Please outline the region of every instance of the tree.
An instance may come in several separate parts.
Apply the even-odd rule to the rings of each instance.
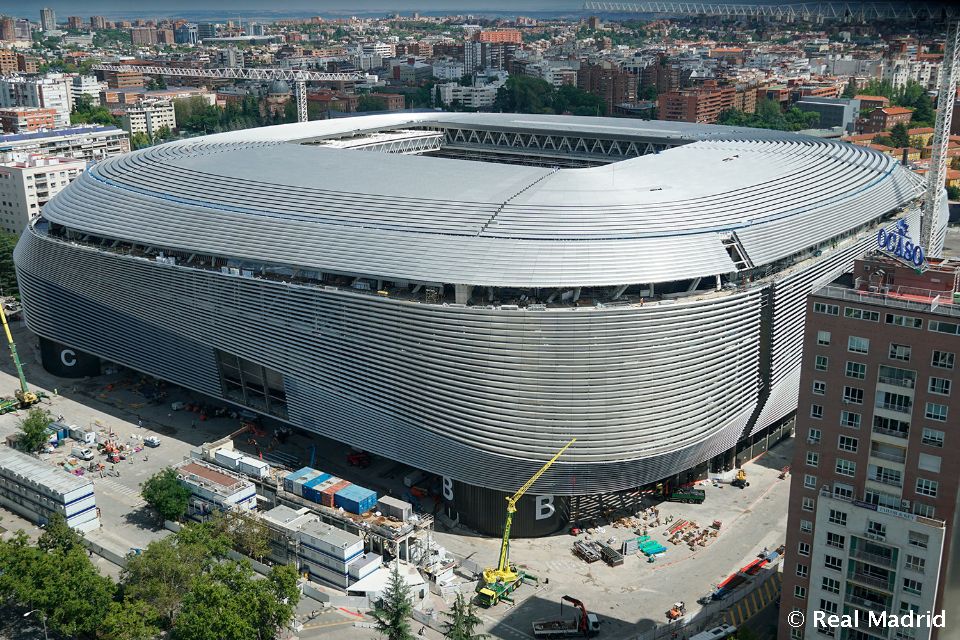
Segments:
[[[167,467],[144,482],[141,493],[144,499],[158,514],[161,520],[167,520],[176,521],[185,515],[189,503],[190,491],[178,481],[176,472],[173,468]]]
[[[155,609],[165,624],[171,624],[195,578],[204,566],[204,558],[210,556],[197,545],[177,545],[173,537],[152,542],[138,555],[131,555],[121,577],[124,588],[125,599],[149,602]]]
[[[356,110],[359,112],[382,111],[387,110],[387,104],[384,98],[368,95],[361,95],[358,99],[358,105]]]
[[[910,139],[907,126],[903,123],[898,123],[890,130],[890,138],[892,142],[892,146],[899,148],[909,146],[910,142]]]
[[[462,593],[458,593],[450,613],[443,614],[449,619],[445,624],[446,628],[443,636],[451,640],[483,640],[488,636],[485,634],[478,634],[473,631],[482,623],[481,618],[476,614],[473,604],[465,599]]]
[[[844,90],[842,94],[843,98],[851,99],[858,95],[858,90],[857,83],[855,78],[851,77]]]
[[[83,547],[83,538],[78,532],[68,526],[65,517],[58,513],[54,513],[47,522],[43,532],[38,539],[37,546],[44,551],[59,551],[65,553]]]
[[[28,412],[26,416],[19,421],[19,428],[17,442],[19,448],[25,452],[32,453],[41,448],[49,439],[49,426],[53,421],[51,414],[46,410],[39,407],[33,407]]]
[[[408,586],[399,572],[399,564],[395,562],[386,589],[371,615],[376,621],[376,630],[389,640],[414,640],[409,619],[413,606]]]
[[[253,516],[248,512],[233,510],[216,514],[212,521],[215,530],[228,537],[234,547],[237,551],[260,561],[270,552],[270,535],[269,528],[262,519]]]
[[[946,191],[947,189],[948,199],[954,201],[960,200],[960,187],[952,186],[947,186]]]
[[[231,546],[231,540],[220,523],[221,514],[217,514],[210,521],[202,523],[192,523],[185,526],[175,534],[174,539],[180,549],[196,548],[194,552],[210,556],[211,561],[218,560],[225,558]]]
[[[99,630],[99,636],[104,639],[115,640],[151,640],[157,637],[161,631],[157,623],[158,619],[157,611],[145,601],[132,599],[121,602],[112,602],[103,617]]]
[[[131,134],[130,140],[131,148],[134,150],[142,149],[150,146],[152,142],[149,136],[144,132],[138,132]]]
[[[0,295],[11,296],[19,296],[17,277],[13,261],[13,252],[18,240],[16,235],[0,232]]]

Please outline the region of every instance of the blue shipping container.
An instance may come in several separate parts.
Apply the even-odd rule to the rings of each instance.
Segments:
[[[308,482],[304,483],[302,490],[302,497],[313,502],[320,503],[320,493],[319,488],[332,478],[331,474],[327,473],[323,473],[318,476],[309,480]]]
[[[304,467],[287,475],[284,480],[284,490],[288,492],[294,492],[293,484],[295,480],[313,471],[312,467]]]
[[[354,514],[361,514],[371,510],[376,506],[377,500],[377,496],[376,492],[370,490],[356,485],[350,485],[336,493],[334,500],[334,505]]]

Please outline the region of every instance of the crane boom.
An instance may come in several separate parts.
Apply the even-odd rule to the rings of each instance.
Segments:
[[[295,82],[294,91],[299,123],[308,121],[306,86],[306,81],[363,81],[367,78],[366,74],[357,72],[325,72],[297,69],[265,68],[180,68],[159,66],[98,64],[93,66],[93,70],[118,72],[129,71],[137,71],[146,75],[158,75],[172,77],[195,77],[217,79],[233,79],[266,81],[280,79]]]
[[[487,583],[494,583],[498,581],[508,582],[516,579],[516,573],[509,565],[509,545],[513,514],[516,512],[516,505],[519,500],[571,445],[577,441],[574,437],[565,445],[511,496],[507,497],[507,511],[497,568],[484,570],[484,578]]]
[[[22,366],[16,348],[15,343],[6,318],[6,312],[0,307],[0,317],[9,347],[10,352],[16,368],[19,379],[20,387],[20,392],[25,395],[29,393],[29,389],[25,377]]]

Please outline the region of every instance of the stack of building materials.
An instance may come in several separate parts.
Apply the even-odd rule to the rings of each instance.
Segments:
[[[98,528],[100,524],[95,502],[94,487],[91,480],[66,473],[33,457],[6,447],[0,447],[0,504],[35,523],[45,524],[55,512],[63,515],[69,527],[85,532]]]
[[[377,503],[377,494],[373,491],[357,485],[350,485],[343,488],[334,495],[334,506],[355,514],[363,514],[373,509]]]
[[[377,503],[377,508],[384,516],[398,520],[402,522],[406,522],[413,512],[413,507],[411,503],[388,496],[380,497]]]

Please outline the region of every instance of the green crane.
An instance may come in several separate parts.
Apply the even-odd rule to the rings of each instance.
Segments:
[[[29,389],[17,351],[15,343],[7,321],[6,314],[2,307],[0,307],[0,316],[9,346],[10,352],[18,374],[20,386],[15,392],[15,396],[16,400],[6,400],[0,401],[0,413],[6,413],[13,410],[27,408],[39,402],[40,396]]]

